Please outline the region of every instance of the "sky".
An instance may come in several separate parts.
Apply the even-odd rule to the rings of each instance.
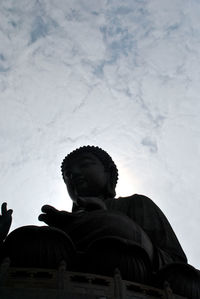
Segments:
[[[160,207],[170,222],[188,258],[189,263],[200,269],[200,215],[199,210],[200,178],[200,95],[200,2],[196,0],[33,0],[0,0],[0,7],[0,200],[8,202],[8,207],[14,210],[11,230],[24,225],[43,225],[37,220],[42,205],[49,204],[59,209],[71,211],[71,202],[61,177],[60,166],[62,161],[67,154],[78,147],[89,144],[101,147],[111,155],[119,170],[118,196],[124,196],[136,193],[148,196]]]

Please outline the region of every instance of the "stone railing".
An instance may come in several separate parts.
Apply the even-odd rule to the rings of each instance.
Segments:
[[[61,299],[77,299],[81,298],[94,299],[140,299],[147,298],[178,299],[185,298],[173,294],[167,282],[163,290],[158,289],[148,286],[128,281],[122,280],[119,270],[116,270],[113,277],[109,277],[86,273],[81,273],[66,271],[65,263],[63,261],[59,266],[58,270],[52,269],[15,268],[9,266],[9,260],[5,259],[0,268],[0,299],[11,299],[15,298],[24,299],[34,298],[38,299],[42,298],[46,298],[45,294],[48,295],[48,299],[58,298]]]

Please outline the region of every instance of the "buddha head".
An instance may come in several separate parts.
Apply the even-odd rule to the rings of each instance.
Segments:
[[[111,198],[115,197],[115,188],[117,183],[118,175],[118,171],[116,166],[112,159],[107,152],[98,147],[94,146],[84,146],[75,150],[66,156],[63,161],[61,166],[62,174],[63,178],[68,190],[70,196],[75,204],[78,196],[87,197],[101,197],[102,199]]]

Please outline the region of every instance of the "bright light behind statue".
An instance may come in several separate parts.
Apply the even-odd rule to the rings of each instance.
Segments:
[[[67,192],[66,185],[65,187],[64,180],[63,182],[61,178],[61,181],[56,183],[59,185],[57,186],[58,192],[56,201],[53,204],[57,209],[62,210],[71,211],[72,206],[72,202]]]
[[[136,193],[139,188],[138,187],[139,183],[137,178],[135,177],[134,176],[129,169],[123,166],[121,166],[118,162],[119,177],[116,189],[117,196],[116,197],[126,196],[130,196],[132,194]]]

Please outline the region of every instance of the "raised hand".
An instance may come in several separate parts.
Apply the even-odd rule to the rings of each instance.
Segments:
[[[64,211],[60,211],[49,205],[44,205],[41,210],[43,213],[39,215],[38,219],[44,222],[50,226],[63,229],[65,227],[74,219],[75,215],[72,213],[71,213]]]
[[[3,241],[6,237],[9,231],[12,221],[12,216],[13,210],[10,210],[12,209],[7,210],[7,204],[8,203],[4,202],[1,207],[0,224],[0,241]]]

